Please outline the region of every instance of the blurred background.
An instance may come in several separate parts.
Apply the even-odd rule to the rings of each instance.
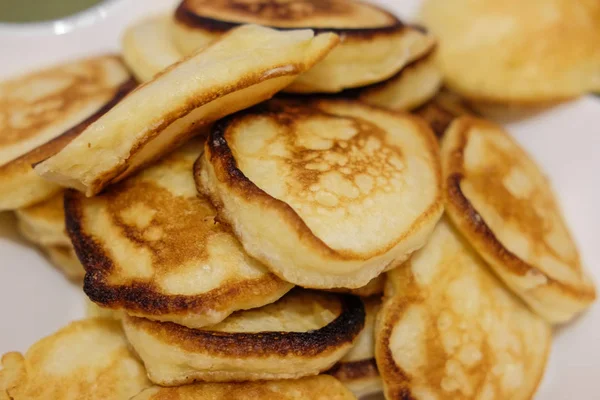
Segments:
[[[0,0],[0,22],[9,23],[36,22],[45,21],[62,18],[79,12],[99,3],[105,2],[107,0]]]

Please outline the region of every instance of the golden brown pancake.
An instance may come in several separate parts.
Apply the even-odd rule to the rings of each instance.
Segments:
[[[63,204],[63,200],[64,196],[63,191],[48,199],[42,202],[26,208],[16,210],[16,214],[18,222],[18,227],[22,235],[28,240],[38,245],[45,246],[71,246],[71,241],[66,233],[65,224],[65,216]]]
[[[29,75],[16,80],[0,84],[0,122],[0,156],[0,210],[12,210],[25,207],[47,199],[61,190],[59,185],[43,180],[34,171],[31,166],[57,153],[90,124],[97,119],[135,86],[120,58],[113,56],[103,56],[71,63]]]
[[[19,353],[7,353],[1,358],[0,381],[0,400],[4,394],[6,399],[15,400],[25,399],[29,400],[48,399],[128,400],[150,385],[143,366],[129,349],[126,341],[118,322],[110,319],[90,319],[74,322],[55,333],[37,342],[23,355]]]
[[[363,300],[366,314],[365,327],[359,336],[355,344],[349,352],[330,370],[326,372],[339,380],[354,393],[357,398],[360,398],[381,392],[382,390],[382,384],[375,360],[375,341],[374,334],[376,317],[381,305],[381,299],[378,295]]]
[[[456,120],[449,128],[444,137],[442,148],[445,194],[448,213],[461,232],[504,282],[534,310],[551,323],[566,322],[591,304],[596,296],[594,285],[582,266],[577,248],[570,235],[547,178],[531,158],[501,127],[485,120],[467,117],[463,117]]]
[[[496,278],[485,263],[444,218],[437,226],[428,244],[419,251],[403,266],[389,273],[384,303],[377,320],[375,357],[383,380],[386,399],[455,399],[522,400],[531,399],[542,377],[551,344],[551,329],[545,321],[533,313]]]
[[[130,342],[145,364],[149,377],[154,383],[164,386],[175,386],[196,381],[232,381],[286,379],[293,379],[317,374],[328,369],[347,353],[363,328],[365,315],[362,301],[354,296],[295,289],[276,302],[261,308],[237,312],[218,324],[200,329],[191,329],[171,323],[157,322],[135,317],[127,316],[123,319],[124,329]]]
[[[437,143],[432,133],[423,121],[405,114],[389,112],[354,101],[336,100],[287,100],[277,99],[219,122],[213,128],[205,147],[205,153],[196,164],[196,181],[200,192],[208,195],[217,206],[219,217],[230,224],[247,252],[261,261],[282,278],[303,287],[320,288],[357,288],[365,285],[394,262],[402,261],[425,243],[443,209]]]
[[[442,82],[442,76],[435,63],[434,57],[435,53],[434,48],[418,58],[403,67],[400,71],[390,78],[382,82],[370,85],[356,90],[358,94],[357,98],[365,103],[397,111],[404,111],[413,109],[421,105],[431,99],[440,89]]]
[[[600,5],[598,1],[578,0],[532,0],[528,1],[512,0],[426,0],[423,5],[422,18],[428,28],[438,37],[439,43],[438,63],[445,77],[446,85],[454,91],[472,100],[496,103],[508,103],[524,105],[535,105],[569,99],[600,88]]]
[[[429,125],[438,138],[442,137],[449,126],[455,118],[465,115],[471,115],[475,116],[479,115],[466,101],[454,93],[446,89],[442,89],[431,100],[414,110],[413,114],[417,115],[423,118]]]
[[[203,140],[195,139],[140,173],[107,189],[100,195],[89,198],[76,191],[67,191],[65,205],[68,232],[87,272],[84,285],[85,293],[100,306],[155,320],[169,321],[195,328],[220,322],[234,311],[262,306],[274,302],[294,286],[281,280],[260,263],[246,254],[229,228],[215,220],[216,211],[207,199],[197,195],[193,175],[193,163],[202,151]]]
[[[123,36],[122,43],[123,56],[124,60],[133,73],[140,82],[145,82],[152,79],[155,75],[181,59],[182,55],[173,44],[169,27],[170,23],[170,16],[157,16],[137,22],[133,25],[128,27]]]
[[[196,400],[200,399],[221,400],[270,400],[351,400],[356,399],[348,389],[334,378],[327,375],[322,375],[294,380],[265,381],[259,382],[199,383],[177,387],[161,387],[157,386],[147,389],[138,395],[131,400]]]
[[[246,23],[258,24],[284,30],[306,28],[321,32],[333,32],[340,35],[341,44],[321,62],[294,82],[286,91],[307,93],[318,92],[338,92],[344,89],[363,86],[388,79],[398,72],[402,67],[434,46],[435,40],[421,28],[403,24],[394,15],[369,3],[352,0],[301,0],[285,1],[259,0],[183,0],[176,11],[173,26],[173,39],[181,52],[187,54],[209,43],[231,29]]]
[[[329,34],[314,35],[310,30],[281,32],[253,25],[246,25],[232,31],[202,51],[175,64],[128,95],[116,106],[90,126],[58,153],[35,167],[35,171],[50,181],[80,190],[90,197],[109,185],[121,180],[172,150],[199,132],[201,128],[224,116],[267,99],[287,85],[325,56],[338,41],[337,35]]]

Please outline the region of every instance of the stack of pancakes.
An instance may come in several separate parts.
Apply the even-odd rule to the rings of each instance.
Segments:
[[[140,22],[124,32],[123,57],[105,56],[73,62],[1,84],[0,101],[3,105],[0,150],[0,209],[15,211],[23,236],[43,249],[68,277],[81,282],[91,304],[89,316],[36,343],[26,354],[8,353],[2,359],[0,399],[41,398],[187,399],[198,398],[350,399],[383,391],[387,398],[530,399],[543,373],[551,341],[550,323],[567,322],[595,299],[595,290],[584,270],[547,181],[531,158],[498,126],[482,119],[456,94],[440,90],[441,76],[433,61],[436,39],[421,27],[400,22],[394,15],[370,4],[348,0],[232,1],[183,0],[172,16],[160,16]]]

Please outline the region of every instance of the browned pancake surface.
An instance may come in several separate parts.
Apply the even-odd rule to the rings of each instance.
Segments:
[[[242,23],[252,23],[283,28],[353,28],[387,28],[400,25],[399,21],[390,13],[367,3],[351,0],[302,0],[298,1],[264,0],[184,0],[176,12],[176,18],[181,21],[193,25],[198,25],[207,30],[225,30]]]

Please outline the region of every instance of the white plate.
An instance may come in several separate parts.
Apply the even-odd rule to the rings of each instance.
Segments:
[[[600,99],[586,97],[516,123],[508,124],[509,129],[542,166],[549,176],[559,197],[569,224],[578,243],[585,263],[595,277],[596,282],[600,282],[600,167]],[[17,237],[11,215],[0,213],[0,354],[11,350],[24,351],[36,340],[58,329],[69,321],[83,316],[84,302],[80,290],[66,282],[64,278],[50,266],[38,252]],[[0,79],[74,57],[108,51],[118,51],[119,38],[124,26],[143,15],[157,13],[173,6],[176,0],[111,0],[101,7],[57,24],[49,23],[17,27],[0,24]],[[573,323],[556,331],[554,345],[544,381],[536,398],[545,400],[584,399],[600,399],[600,308],[597,304]],[[412,16],[419,1],[378,0],[400,15],[406,17]]]

